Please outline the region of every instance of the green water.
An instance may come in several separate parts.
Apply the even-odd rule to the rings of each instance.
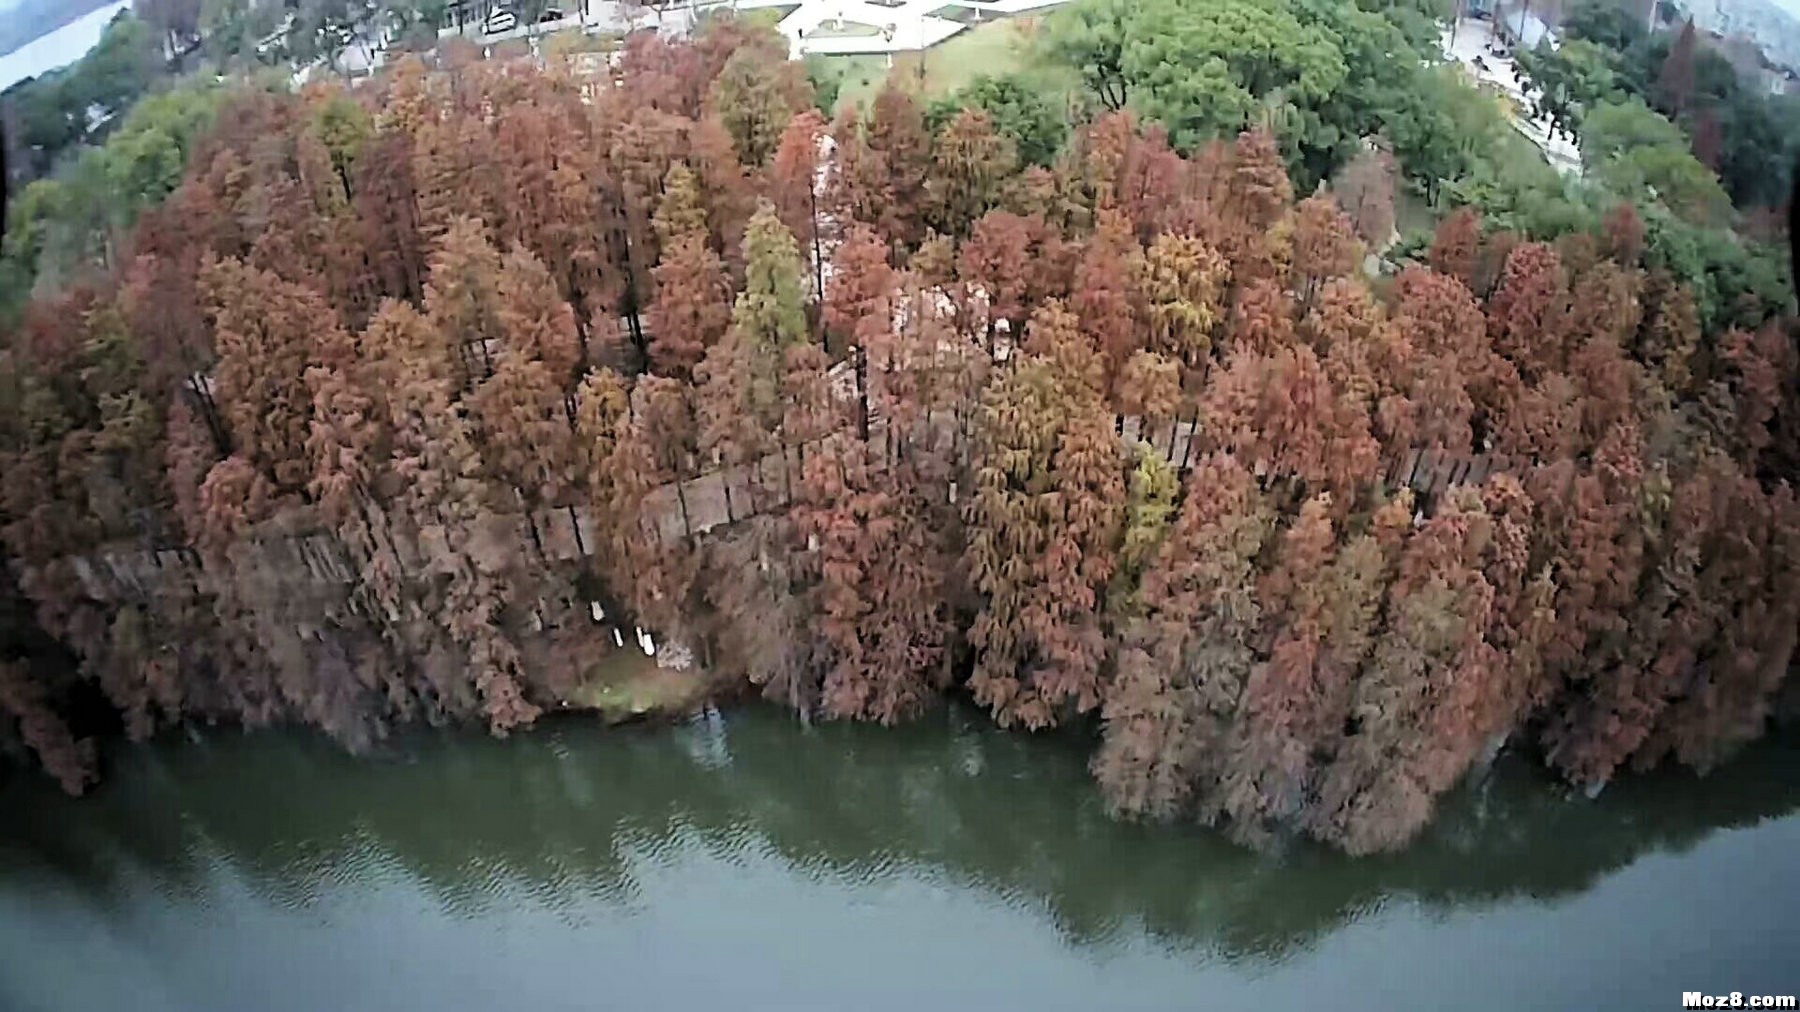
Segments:
[[[38,778],[14,777],[0,789],[0,1005],[3,1010],[924,1009],[1455,1009],[1678,1008],[1681,990],[1800,991],[1800,743],[1765,743],[1706,780],[1674,772],[1622,782],[1595,801],[1572,799],[1528,769],[1506,763],[1448,801],[1431,834],[1404,855],[1355,861],[1307,846],[1260,858],[1199,829],[1125,826],[1106,819],[1074,740],[999,734],[955,710],[905,728],[800,727],[778,712],[754,708],[675,728],[610,730],[563,720],[503,742],[470,733],[414,733],[373,759],[351,759],[306,734],[222,732],[118,751],[105,786],[79,802],[61,798]]]

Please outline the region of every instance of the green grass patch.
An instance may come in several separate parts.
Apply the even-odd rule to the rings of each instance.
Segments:
[[[930,12],[930,16],[969,24],[979,22],[983,16],[980,11],[970,8],[957,5],[948,5]]]
[[[798,9],[799,3],[750,10],[734,11],[729,6],[722,4],[698,12],[698,19],[701,23],[714,18],[735,18],[752,25],[774,29],[789,14]]]
[[[1036,74],[1036,62],[1031,57],[1040,18],[1033,16],[1020,16],[982,22],[923,52],[893,53],[891,69],[886,55],[828,56],[833,65],[841,69],[842,81],[838,101],[840,109],[848,102],[868,108],[888,77],[926,102],[947,96],[982,76],[1000,76],[1030,70]],[[1067,91],[1074,78],[1058,71],[1045,71],[1044,85],[1057,91]]]
[[[912,60],[922,63],[927,97],[936,98],[950,94],[981,76],[1001,76],[1016,72],[1026,67],[1037,22],[1035,18],[1021,17],[986,22],[959,33],[940,45],[922,53],[907,54]]]
[[[860,54],[854,55],[813,57],[829,70],[840,75],[840,88],[838,96],[838,109],[859,104],[866,110],[880,89],[888,73],[888,59],[885,55]]]
[[[1395,221],[1397,230],[1403,236],[1416,232],[1434,230],[1443,212],[1432,208],[1423,196],[1404,184],[1395,186]]]
[[[546,36],[542,44],[544,53],[548,56],[568,56],[584,53],[607,53],[621,48],[624,42],[624,34],[612,32],[598,32],[592,33],[576,30],[571,30]]]
[[[752,24],[773,29],[786,17],[798,8],[799,4],[795,4],[745,11],[738,14],[739,17]]]
[[[698,705],[708,691],[706,674],[696,667],[683,671],[659,668],[654,658],[646,656],[632,645],[611,652],[588,668],[581,684],[568,698],[569,707],[599,711],[609,724],[654,715],[680,715]]]
[[[836,22],[826,21],[807,33],[808,38],[858,38],[875,37],[882,34],[882,28],[874,25],[849,21]]]

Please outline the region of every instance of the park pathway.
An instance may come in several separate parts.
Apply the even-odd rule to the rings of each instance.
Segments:
[[[687,540],[787,506],[800,479],[806,448],[794,446],[750,464],[716,469],[695,477],[658,486],[645,495],[642,520],[660,540]],[[173,582],[189,590],[206,590],[213,582],[199,553],[187,548],[145,549],[136,543],[118,543],[69,560],[87,596],[99,601],[138,600]],[[561,563],[593,555],[598,541],[589,508],[568,505],[532,513],[494,513],[475,521],[488,545],[518,544],[523,552]],[[1519,472],[1531,462],[1498,454],[1457,455],[1435,450],[1415,450],[1388,458],[1373,478],[1389,489],[1412,488],[1426,509],[1449,487],[1479,484],[1492,474]],[[359,569],[333,532],[318,530],[252,538],[259,566],[323,586],[347,584],[359,579]],[[1197,417],[1146,427],[1136,417],[1119,417],[1116,426],[1127,449],[1147,444],[1183,476],[1200,458]],[[869,449],[877,469],[891,465],[887,424],[878,418],[870,423]],[[958,436],[958,445],[967,447],[966,433]]]

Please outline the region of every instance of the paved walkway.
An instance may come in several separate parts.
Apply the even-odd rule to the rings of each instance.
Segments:
[[[776,27],[789,38],[794,56],[892,53],[923,50],[939,44],[976,22],[1058,6],[1066,0],[862,0],[802,0]],[[791,0],[737,0],[737,10],[792,7]],[[937,16],[938,11],[962,11],[969,20]]]
[[[662,540],[682,540],[787,506],[803,466],[804,449],[794,446],[757,463],[720,469],[651,490],[644,499],[643,520]],[[135,600],[178,584],[191,593],[212,592],[216,583],[199,554],[189,550],[146,551],[135,545],[117,543],[69,560],[86,594],[97,600]],[[1436,450],[1413,450],[1387,458],[1371,478],[1391,489],[1413,488],[1427,512],[1444,489],[1479,484],[1492,474],[1523,472],[1533,461],[1501,454],[1458,455]],[[496,551],[536,542],[547,559],[568,561],[593,554],[598,544],[593,518],[585,506],[551,508],[531,515],[490,513],[475,520],[484,535],[477,539]],[[253,537],[243,543],[244,560],[254,556],[266,571],[309,576],[294,586],[310,585],[324,592],[359,579],[359,567],[331,531],[318,531],[306,534]],[[1199,458],[1197,418],[1147,427],[1136,417],[1121,417],[1117,422],[1121,441],[1130,447],[1146,442],[1183,475]],[[870,426],[871,461],[877,468],[887,465],[891,446],[885,421],[877,419]],[[968,451],[967,433],[952,434],[953,454]]]
[[[655,7],[604,0],[589,0],[568,17],[532,26],[521,25],[505,32],[485,34],[480,23],[441,30],[440,37],[462,36],[487,47],[510,40],[543,38],[555,32],[577,30],[593,33],[623,33],[646,27],[677,36],[690,33],[700,16],[715,10],[751,11],[790,8],[776,27],[789,40],[792,56],[870,54],[916,51],[936,46],[977,22],[1059,6],[1068,0],[798,0],[692,0]],[[938,11],[964,11],[969,20],[937,16]]]
[[[1440,38],[1445,58],[1461,65],[1478,84],[1487,84],[1499,89],[1511,101],[1510,118],[1515,128],[1541,150],[1551,165],[1565,175],[1580,177],[1582,169],[1580,153],[1576,139],[1556,130],[1548,117],[1532,115],[1534,94],[1520,77],[1514,60],[1509,56],[1497,55],[1489,46],[1496,40],[1492,23],[1484,20],[1462,19],[1453,28],[1446,28]]]

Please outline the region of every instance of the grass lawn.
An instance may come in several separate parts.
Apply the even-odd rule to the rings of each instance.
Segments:
[[[728,6],[724,4],[701,10],[698,18],[703,21],[711,17],[736,17],[750,24],[775,29],[784,18],[798,8],[798,3],[743,11],[734,11]]]
[[[708,687],[706,674],[697,667],[679,671],[659,668],[654,658],[646,656],[629,643],[626,647],[614,651],[588,668],[581,686],[570,694],[569,707],[598,710],[609,724],[647,715],[679,715],[697,705],[705,695]]]
[[[545,36],[541,45],[545,54],[552,57],[573,55],[580,53],[607,53],[621,48],[624,43],[624,35],[620,33],[600,32],[590,33],[576,29]]]
[[[873,25],[850,21],[843,21],[839,23],[827,22],[806,34],[810,38],[832,38],[869,37],[880,36],[883,28]]]
[[[837,108],[859,104],[866,109],[879,90],[887,74],[887,58],[882,55],[858,54],[841,56],[815,56],[808,59],[818,61],[826,68],[839,73],[841,81]]]
[[[930,12],[930,16],[966,23],[975,23],[980,12],[970,8],[956,5],[949,5]],[[985,15],[991,21],[993,15]]]
[[[890,73],[925,103],[950,94],[981,76],[1000,76],[1025,70],[1032,65],[1029,54],[1039,19],[1032,15],[983,22],[924,52],[893,53],[891,71],[885,55],[824,56],[828,66],[841,69],[842,81],[838,102],[841,109],[845,103],[860,103],[866,110]]]
[[[784,18],[798,8],[797,4],[767,8],[763,8],[742,12],[739,16],[753,24],[775,29]]]
[[[1423,197],[1402,182],[1395,186],[1396,227],[1402,237],[1420,231],[1429,232],[1435,228],[1442,213],[1430,207]]]

